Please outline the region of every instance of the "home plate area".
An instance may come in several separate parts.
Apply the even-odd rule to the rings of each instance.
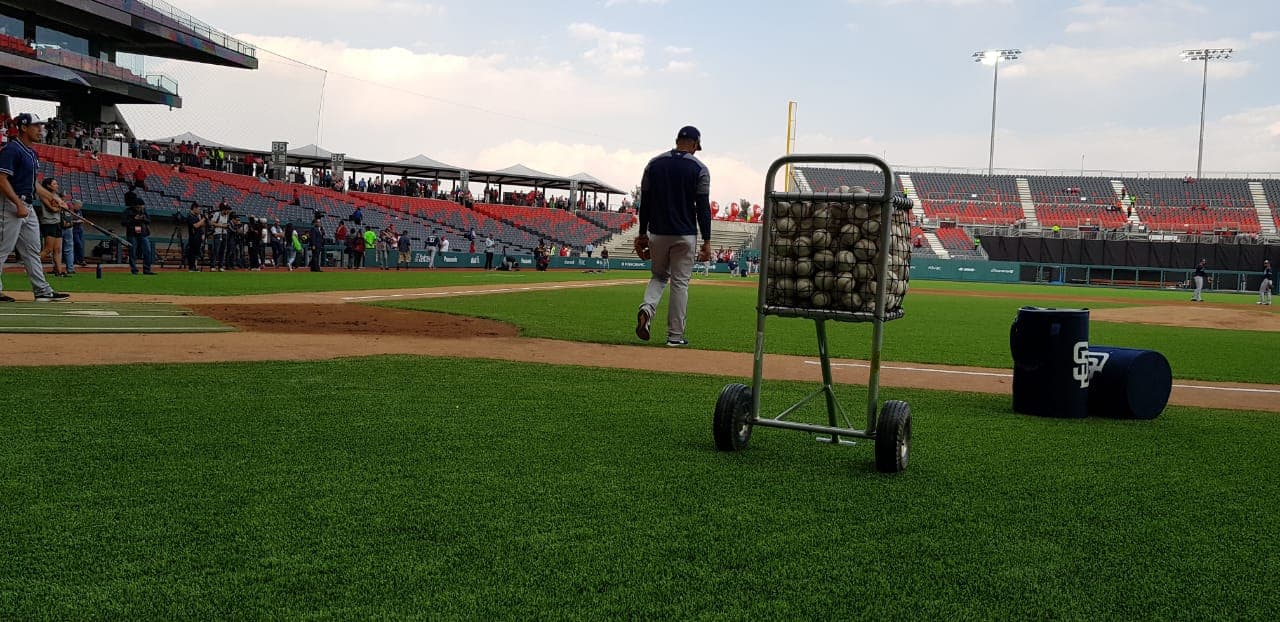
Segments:
[[[174,333],[225,332],[235,330],[210,318],[198,315],[189,310],[167,303],[58,303],[16,302],[0,306],[0,333]]]

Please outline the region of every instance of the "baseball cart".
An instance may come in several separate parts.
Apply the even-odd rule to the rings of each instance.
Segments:
[[[851,447],[859,438],[874,441],[876,467],[880,472],[897,473],[907,468],[911,441],[911,411],[906,401],[878,402],[884,323],[903,317],[902,303],[908,288],[911,245],[909,216],[913,201],[895,191],[894,176],[890,166],[878,157],[863,155],[789,155],[774,162],[766,175],[753,375],[751,387],[733,383],[722,389],[715,407],[713,432],[716,448],[725,452],[745,449],[756,426],[799,431],[819,435],[817,441]],[[811,319],[815,324],[823,386],[774,417],[762,416],[761,403],[766,317]],[[865,429],[853,426],[834,393],[826,322],[872,322],[872,342]],[[883,176],[882,192],[841,186],[836,192],[775,191],[775,179],[779,171],[799,163],[872,166]],[[787,419],[819,396],[826,399],[827,426],[792,421]]]

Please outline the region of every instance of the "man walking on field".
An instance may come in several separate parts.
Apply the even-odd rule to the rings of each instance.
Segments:
[[[1258,305],[1272,305],[1272,292],[1274,281],[1274,274],[1269,260],[1264,260],[1264,267],[1261,284],[1259,290],[1259,298]]]
[[[693,155],[701,150],[700,133],[695,127],[687,126],[678,131],[675,149],[657,156],[649,162],[642,177],[639,213],[639,234],[635,241],[635,251],[640,258],[650,260],[652,276],[637,314],[636,336],[647,341],[650,337],[650,325],[667,284],[671,285],[667,325],[667,346],[686,347],[685,330],[688,286],[692,272],[699,232],[703,241],[696,257],[698,261],[709,262],[711,255],[711,219],[709,195],[710,182],[709,169]]]

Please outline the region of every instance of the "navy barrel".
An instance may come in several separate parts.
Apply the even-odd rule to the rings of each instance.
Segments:
[[[1157,417],[1167,405],[1172,387],[1172,371],[1168,360],[1159,352],[1137,349],[1095,345],[1089,347],[1089,354],[1094,366],[1089,388],[1089,411],[1090,415],[1113,418],[1150,420]]]
[[[1089,364],[1086,357],[1089,335],[1089,311],[1085,309],[1054,309],[1034,307],[1022,307],[1010,330],[1010,346],[1014,362],[1013,385],[1013,410],[1018,413],[1038,416],[1064,418],[1085,418],[1088,414]]]

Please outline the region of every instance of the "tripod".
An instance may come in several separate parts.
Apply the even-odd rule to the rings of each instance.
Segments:
[[[175,213],[173,217],[173,228],[167,244],[164,250],[164,257],[168,258],[176,242],[181,259],[180,264],[185,263],[186,251],[186,245],[183,233],[183,224],[180,213]],[[159,261],[161,267],[167,267],[164,258]]]

